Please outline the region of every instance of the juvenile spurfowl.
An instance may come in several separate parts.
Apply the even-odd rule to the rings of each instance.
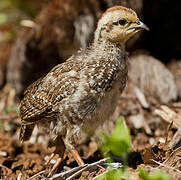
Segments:
[[[125,50],[125,44],[129,38],[142,29],[148,30],[147,26],[141,22],[133,10],[120,6],[116,6],[109,9],[103,14],[98,23],[93,42],[86,50],[81,50],[71,57],[64,63],[58,65],[51,70],[46,76],[39,79],[27,88],[20,106],[20,114],[22,122],[20,136],[20,140],[25,141],[29,139],[31,135],[35,125],[45,128],[49,133],[53,133],[56,137],[55,140],[55,144],[57,148],[56,153],[58,153],[62,156],[64,152],[64,148],[61,150],[62,144],[73,153],[75,159],[79,165],[84,163],[74,148],[81,129],[86,130],[93,130],[111,116],[114,111],[117,104],[118,99],[126,84],[127,78],[127,54]]]

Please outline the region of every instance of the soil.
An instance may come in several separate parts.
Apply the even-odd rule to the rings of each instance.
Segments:
[[[180,154],[181,152],[179,131],[173,120],[169,122],[163,119],[157,114],[156,115],[155,110],[160,108],[160,104],[153,99],[148,101],[149,107],[145,108],[140,102],[135,94],[132,90],[135,86],[129,82],[126,90],[120,98],[120,103],[117,108],[115,113],[110,121],[114,124],[118,116],[123,115],[126,123],[130,130],[132,141],[131,153],[127,157],[129,167],[133,177],[133,179],[139,179],[137,171],[141,166],[151,172],[158,170],[161,170],[167,173],[174,179],[181,179],[181,175]],[[16,110],[18,106],[15,102],[13,94],[14,89],[9,86],[2,89],[0,97],[3,93],[0,104],[4,108],[0,116],[0,179],[21,179],[19,180],[27,179],[42,179],[47,177],[58,156],[56,156],[47,166],[47,162],[54,148],[48,148],[48,144],[50,143],[50,139],[48,135],[37,129],[33,132],[32,138],[27,143],[21,143],[18,139],[20,124],[20,119]],[[81,139],[83,139],[76,148],[85,162],[89,164],[99,161],[99,160],[104,159],[99,150],[98,145],[95,141],[86,136]],[[82,177],[91,179],[107,171],[106,167],[99,167],[93,168],[83,171],[77,176],[71,179],[78,179]],[[55,175],[61,172],[72,169],[78,166],[71,155],[66,152],[66,157],[63,161],[55,174]],[[177,115],[179,115],[180,104],[175,102],[176,103],[170,103],[171,110]],[[121,162],[121,157],[112,157],[117,162]],[[106,132],[111,126],[106,126],[104,128]],[[174,136],[178,133],[178,137]],[[157,102],[154,104],[150,102]]]

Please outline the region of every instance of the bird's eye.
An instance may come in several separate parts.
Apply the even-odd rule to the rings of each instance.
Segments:
[[[126,20],[122,19],[118,21],[119,24],[123,26],[127,24],[128,22]]]

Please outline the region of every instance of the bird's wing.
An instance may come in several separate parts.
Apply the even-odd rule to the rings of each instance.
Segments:
[[[110,90],[117,75],[117,71],[119,71],[119,63],[112,63],[103,59],[98,61],[95,58],[95,61],[78,61],[74,60],[63,63],[58,65],[54,68],[43,78],[37,81],[30,86],[25,93],[25,98],[21,101],[20,110],[20,114],[21,118],[25,123],[37,121],[45,117],[50,118],[57,113],[61,113],[61,107],[62,109],[62,114],[67,114],[71,112],[73,108],[78,106],[77,111],[73,113],[75,113],[75,117],[79,116],[85,116],[91,112],[93,112],[97,105],[97,102],[105,92]],[[78,111],[82,111],[82,115],[78,115]],[[84,111],[81,110],[84,109]]]
[[[79,67],[74,68],[75,71],[70,70],[76,65],[75,61],[74,63],[70,61],[62,64],[60,64],[55,67],[44,77],[36,81],[28,87],[24,94],[24,97],[20,104],[20,114],[21,118],[24,123],[33,122],[41,119],[44,117],[54,116],[56,112],[51,113],[54,106],[55,106],[57,102],[59,102],[73,92],[77,85],[78,80],[77,71],[81,68]]]

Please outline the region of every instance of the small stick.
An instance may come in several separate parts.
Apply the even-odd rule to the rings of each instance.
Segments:
[[[177,173],[181,174],[181,171],[173,167],[165,165],[165,164],[158,162],[152,159],[151,158],[152,161],[161,166],[166,168],[171,169],[174,171],[179,172]]]
[[[176,133],[174,135],[172,139],[169,143],[169,147],[172,149],[174,149],[177,145],[181,139],[181,129],[178,129]],[[178,148],[178,147],[177,146],[177,148]]]
[[[85,167],[76,172],[72,175],[67,178],[66,180],[70,180],[77,176],[85,170],[87,169],[87,166],[85,166]]]
[[[175,112],[168,107],[164,105],[162,105],[161,108],[161,110],[157,109],[156,108],[155,113],[161,117],[165,120],[170,123],[171,122],[173,121],[173,123],[177,128],[181,128],[181,117]]]
[[[142,106],[142,107],[147,108],[149,108],[149,105],[147,101],[146,100],[145,96],[142,92],[138,87],[135,87],[134,90],[135,93],[137,98],[138,99]]]
[[[17,180],[21,180],[22,175],[21,171],[18,175]]]
[[[11,116],[7,115],[1,115],[0,118],[0,120],[9,119],[7,120],[12,119],[19,117],[18,116],[18,115]]]
[[[102,164],[108,160],[110,158],[105,158],[103,159],[102,159],[98,161],[91,164],[87,164],[77,167],[74,168],[65,172],[60,173],[55,175],[52,177],[46,180],[53,180],[57,178],[62,178],[66,176],[69,176],[69,179],[66,180],[71,180],[71,178],[73,178],[81,173],[81,172],[94,166],[97,166]]]
[[[67,174],[68,176],[73,175],[71,174],[77,171],[78,171],[86,166],[87,165],[82,165],[84,166],[79,166],[74,168],[58,174],[56,174],[50,178],[45,180],[53,180],[57,178],[62,178],[66,176]]]
[[[28,180],[31,180],[37,177],[45,172],[46,172],[46,170],[42,170],[44,171],[41,171],[29,178]]]
[[[169,132],[171,129],[173,125],[173,120],[169,125],[167,130],[167,134],[165,144],[167,144]]]

